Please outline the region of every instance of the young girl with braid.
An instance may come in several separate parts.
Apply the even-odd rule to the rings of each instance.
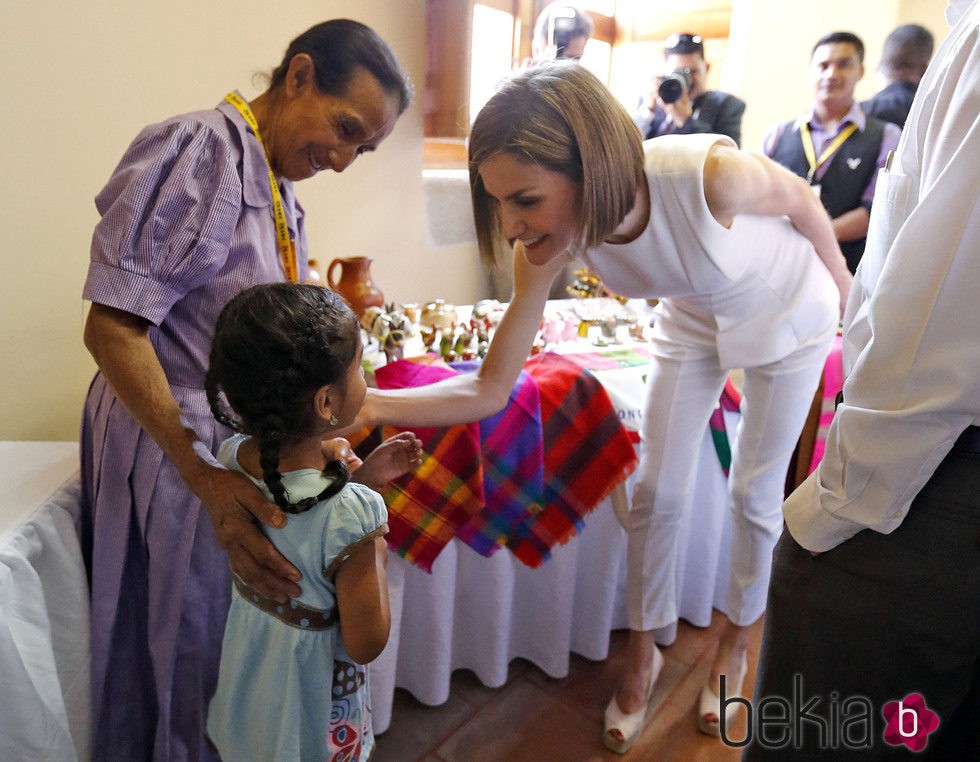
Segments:
[[[302,594],[283,605],[263,596],[237,578],[224,638],[217,689],[208,713],[207,734],[224,760],[367,760],[374,746],[364,665],[376,658],[387,642],[390,622],[386,575],[386,508],[379,494],[350,479],[342,461],[327,462],[321,442],[352,423],[365,398],[366,386],[362,370],[360,333],[356,317],[336,293],[317,286],[278,283],[252,287],[231,300],[218,317],[206,380],[207,397],[216,419],[240,432],[222,443],[217,459],[226,467],[245,473],[290,516],[285,528],[261,527],[278,550],[302,571]],[[418,463],[421,445],[412,434],[392,438],[402,457],[391,458],[391,479]]]

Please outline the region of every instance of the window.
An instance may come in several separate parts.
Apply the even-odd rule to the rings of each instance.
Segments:
[[[427,0],[427,61],[424,94],[425,165],[430,166],[460,166],[465,163],[465,140],[471,120],[493,93],[498,83],[531,56],[531,38],[535,18],[552,0]],[[579,6],[589,13],[595,29],[580,63],[606,82],[628,108],[633,108],[662,60],[662,41],[674,31],[693,31],[706,37],[709,62],[715,62],[709,74],[708,88],[717,87],[717,74],[724,66],[733,0],[672,0],[668,3],[645,0],[578,0]]]
[[[425,114],[424,135],[443,145],[462,144],[472,118],[493,93],[498,83],[530,56],[533,21],[550,0],[427,0],[427,65],[424,98]],[[595,30],[581,63],[608,82],[615,26],[612,14],[616,0],[598,0],[580,4],[594,18]]]

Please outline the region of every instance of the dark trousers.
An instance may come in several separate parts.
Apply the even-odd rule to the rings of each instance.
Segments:
[[[980,760],[980,455],[953,449],[912,504],[902,524],[888,536],[868,529],[835,548],[814,558],[784,531],[775,550],[753,711],[751,739],[742,760],[780,759],[829,760]],[[887,724],[881,710],[891,701],[904,701],[911,693],[919,693],[940,721],[921,753],[914,754],[904,745],[891,746],[884,739]],[[759,735],[760,710],[776,718],[767,740]],[[798,702],[789,708],[791,723],[778,721],[787,704],[766,697],[793,698],[795,689]],[[839,738],[843,717],[853,717],[849,739]],[[861,724],[862,707],[869,707],[870,733]],[[799,714],[799,705],[818,697],[809,714]],[[815,714],[829,718],[827,723],[805,719]]]

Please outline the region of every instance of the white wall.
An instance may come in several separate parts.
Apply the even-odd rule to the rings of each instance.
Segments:
[[[758,150],[767,131],[778,122],[798,116],[811,106],[813,96],[808,73],[812,45],[822,36],[833,31],[850,31],[860,36],[865,45],[865,74],[856,91],[859,101],[870,97],[881,85],[875,71],[885,37],[896,25],[918,22],[931,31],[938,45],[949,31],[944,19],[945,0],[823,0],[815,3],[796,0],[734,0],[728,61],[721,78],[720,89],[740,95],[747,103],[743,124],[742,148]]]
[[[213,106],[233,87],[252,97],[264,88],[254,77],[277,66],[290,39],[313,24],[331,17],[351,17],[371,25],[387,40],[421,92],[424,75],[424,0],[332,0],[328,3],[299,0],[273,4],[251,0],[110,0],[70,3],[53,0],[7,0],[0,40],[3,170],[0,178],[2,247],[0,259],[0,439],[76,439],[81,404],[94,367],[80,340],[85,310],[81,297],[92,229],[97,220],[93,200],[139,128],[170,115]],[[479,297],[485,278],[475,258],[460,257],[458,249],[428,249],[425,239],[421,174],[422,118],[419,102],[410,108],[380,150],[361,159],[342,175],[328,173],[296,186],[307,213],[311,252],[325,267],[334,256],[368,255],[374,258],[373,276],[389,300],[426,301],[438,296],[464,303]]]

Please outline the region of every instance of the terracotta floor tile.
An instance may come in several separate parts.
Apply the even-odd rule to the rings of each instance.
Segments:
[[[376,737],[376,749],[373,759],[377,762],[411,762],[425,758],[426,754],[437,746],[471,717],[477,708],[458,696],[454,683],[450,700],[441,706],[433,707],[424,705],[403,689],[396,689],[392,709],[392,721],[388,731]]]
[[[533,667],[526,673],[525,678],[570,707],[578,710],[597,723],[601,722],[605,706],[618,683],[622,669],[625,644],[626,630],[611,633],[610,655],[605,661],[595,662],[574,654],[570,657],[569,674],[566,678],[558,679],[550,677]]]
[[[586,721],[580,714],[528,680],[520,679],[503,689],[502,698],[481,710],[435,751],[446,762],[492,762],[499,759],[514,762],[566,762],[570,760],[599,760],[605,758],[607,752],[602,748],[597,723]]]
[[[604,708],[620,677],[628,635],[627,631],[612,632],[609,659],[596,663],[573,654],[567,678],[551,679],[530,663],[517,659],[511,664],[507,685],[497,689],[485,688],[473,674],[462,669],[453,674],[449,701],[441,707],[425,707],[401,689],[396,692],[391,728],[379,737],[374,762],[584,762],[621,760],[631,762],[734,762],[740,758],[740,750],[697,732],[696,707],[701,687],[707,679],[725,617],[717,613],[709,627],[699,629],[681,621],[676,642],[664,651],[666,662],[651,701],[650,717],[635,747],[623,757],[603,749],[601,739]],[[749,672],[743,691],[751,696],[762,628],[760,621],[750,631]],[[744,737],[744,715],[741,711],[728,735],[735,741]]]

